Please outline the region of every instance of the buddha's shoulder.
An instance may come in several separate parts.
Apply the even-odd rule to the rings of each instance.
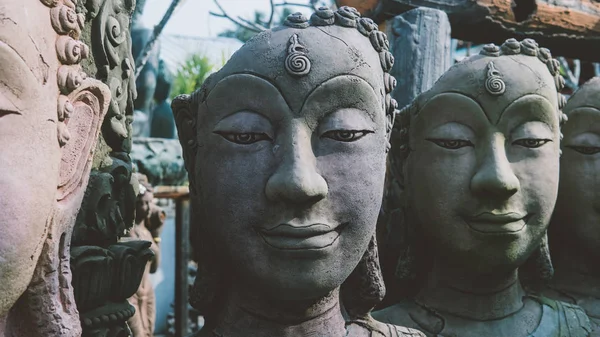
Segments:
[[[372,318],[365,320],[354,320],[347,322],[346,328],[349,336],[356,337],[360,336],[377,337],[426,337],[421,331],[411,328],[378,321]]]
[[[379,321],[392,324],[399,326],[406,327],[435,334],[439,332],[443,327],[444,323],[440,317],[416,304],[413,300],[405,300],[373,313],[374,318]]]
[[[591,335],[592,331],[592,324],[584,309],[577,305],[553,299],[540,295],[528,295],[532,298],[551,310],[558,321],[558,325],[561,330],[561,336],[587,337]],[[542,323],[546,321],[550,323],[550,320],[546,320],[542,317]]]
[[[546,286],[534,292],[529,292],[534,294],[534,296],[544,297],[563,302],[564,303],[576,304],[576,299],[565,292],[553,287]]]
[[[557,287],[545,286],[539,293],[540,295],[569,304],[575,304],[585,311],[591,323],[593,331],[592,336],[600,337],[600,300],[595,298],[568,292]]]

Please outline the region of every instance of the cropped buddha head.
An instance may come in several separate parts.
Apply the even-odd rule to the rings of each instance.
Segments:
[[[575,247],[592,261],[600,257],[600,145],[600,78],[596,77],[585,84],[570,98],[564,110],[569,119],[563,130],[564,137],[561,161],[560,182],[558,198],[552,224],[550,228],[550,246],[560,252],[561,245],[569,245]]]
[[[510,38],[502,46],[486,45],[481,53],[454,65],[427,91],[418,96],[411,105],[403,109],[398,117],[392,149],[394,158],[400,158],[399,164],[392,170],[402,183],[402,199],[414,234],[425,240],[430,253],[445,264],[468,266],[471,272],[489,274],[508,272],[522,265],[545,241],[545,234],[554,208],[558,190],[560,147],[560,125],[565,119],[560,109],[565,105],[565,98],[558,93],[565,84],[559,73],[559,65],[547,49],[539,47],[535,41],[527,38],[521,42]]]
[[[54,288],[67,300],[72,290],[63,278],[69,279],[68,258],[68,245],[75,216],[79,208],[91,166],[91,157],[110,96],[108,88],[98,81],[86,78],[78,64],[88,53],[88,47],[78,40],[84,19],[76,14],[74,0],[7,0],[0,4],[0,110],[0,207],[0,230],[0,318],[0,322],[21,296],[21,305],[13,316],[18,319],[30,319],[22,309],[29,306],[24,304],[33,293],[44,297],[44,291],[26,291],[32,281],[48,292]],[[63,304],[76,314],[74,305],[65,300]],[[55,293],[47,296],[60,297]]]
[[[174,100],[173,107],[191,186],[193,217],[191,238],[204,265],[211,263],[206,256],[213,253],[213,264],[227,280],[240,279],[250,287],[277,299],[296,300],[318,298],[341,286],[358,264],[372,242],[382,197],[389,138],[396,104],[389,94],[395,86],[395,80],[388,74],[393,62],[386,37],[371,20],[360,17],[354,8],[343,7],[336,11],[321,7],[309,20],[299,13],[289,16],[284,26],[260,33],[236,52],[223,68],[208,79],[202,88],[191,96],[183,95]]]

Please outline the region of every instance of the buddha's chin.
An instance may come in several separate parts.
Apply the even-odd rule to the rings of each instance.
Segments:
[[[325,297],[341,285],[336,283],[330,284],[324,284],[316,280],[310,280],[307,282],[298,282],[293,284],[289,284],[285,287],[281,287],[274,285],[267,289],[263,290],[268,293],[270,297],[276,300],[287,301],[301,301],[318,300]]]
[[[276,268],[280,271],[276,274],[258,275],[253,275],[254,283],[260,292],[276,300],[295,301],[317,299],[324,297],[340,286],[348,276],[346,273],[333,267],[328,268],[328,271],[316,266],[313,268]]]

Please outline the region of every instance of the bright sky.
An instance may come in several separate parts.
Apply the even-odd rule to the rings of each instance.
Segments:
[[[209,15],[209,11],[219,13],[219,8],[215,5],[214,0],[180,0],[182,2],[165,27],[163,33],[168,34],[187,35],[205,37],[215,37],[221,32],[225,30],[235,28],[234,24],[225,18],[220,18]],[[234,17],[241,16],[247,19],[252,19],[255,10],[263,11],[267,16],[270,11],[270,0],[220,0],[219,2],[228,13]],[[156,25],[161,19],[171,2],[171,0],[147,0],[143,18],[144,24],[149,27]],[[293,9],[308,14],[312,13],[309,8],[299,7],[294,7]],[[295,0],[289,2],[308,3],[308,0]],[[276,3],[280,3],[285,2],[277,0]]]

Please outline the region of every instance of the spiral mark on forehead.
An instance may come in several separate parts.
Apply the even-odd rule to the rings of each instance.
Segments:
[[[300,77],[306,75],[310,72],[311,67],[311,63],[306,53],[306,48],[299,43],[297,34],[293,34],[289,41],[290,45],[288,49],[288,55],[285,60],[285,67],[288,72],[293,76]]]
[[[488,67],[487,78],[485,82],[485,88],[488,93],[494,96],[498,96],[503,94],[506,89],[506,84],[502,79],[499,71],[495,69],[493,62],[489,62]]]

